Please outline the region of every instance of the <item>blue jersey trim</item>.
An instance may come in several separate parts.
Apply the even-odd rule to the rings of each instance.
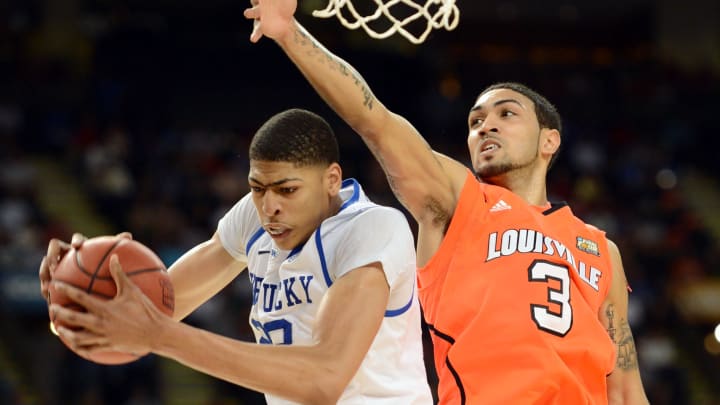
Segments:
[[[330,276],[327,265],[323,248],[322,244],[321,233],[321,227],[319,226],[315,233],[315,241],[317,248],[322,269],[324,278],[328,288],[333,284],[333,282]]]
[[[302,245],[297,246],[291,250],[286,259],[288,259],[293,256],[299,253],[303,248],[304,244],[300,244]]]
[[[341,205],[340,212],[348,206],[358,201],[360,196],[360,187],[358,181],[353,178],[350,178],[343,180],[341,188],[345,188],[352,185],[353,189],[353,195]]]
[[[385,317],[395,317],[401,315],[407,311],[411,306],[413,302],[415,285],[413,285],[413,288],[410,299],[406,305],[398,309],[392,310],[387,310],[385,313]]]
[[[245,251],[246,256],[249,255],[250,250],[253,244],[263,235],[265,231],[264,228],[260,227],[251,237],[248,242],[246,246]]]

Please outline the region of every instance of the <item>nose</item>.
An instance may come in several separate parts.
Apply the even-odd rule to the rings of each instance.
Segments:
[[[262,209],[264,214],[271,217],[280,214],[280,202],[278,196],[274,193],[268,190],[263,196],[262,205]]]
[[[486,136],[490,133],[497,133],[498,129],[493,119],[491,119],[488,115],[483,121],[479,129],[478,130],[478,134],[482,137]]]

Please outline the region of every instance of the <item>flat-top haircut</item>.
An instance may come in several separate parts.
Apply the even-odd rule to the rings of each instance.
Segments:
[[[264,123],[256,132],[249,148],[249,160],[281,162],[290,162],[300,167],[315,165],[328,165],[339,161],[339,147],[333,131],[329,124],[319,115],[303,109],[289,109],[273,116]]]
[[[501,82],[490,85],[479,94],[478,98],[490,91],[500,89],[506,89],[514,91],[523,95],[528,98],[534,103],[534,107],[538,122],[541,129],[555,129],[562,135],[562,124],[560,115],[555,106],[543,96],[523,84],[515,82]],[[550,160],[548,167],[551,167],[557,157],[559,149],[553,155]]]

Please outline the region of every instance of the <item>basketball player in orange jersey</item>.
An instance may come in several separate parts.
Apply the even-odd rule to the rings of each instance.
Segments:
[[[255,21],[250,40],[256,43],[263,35],[275,40],[319,93],[349,125],[357,131],[383,167],[395,195],[418,222],[417,256],[419,293],[426,320],[432,331],[440,404],[647,404],[638,368],[637,356],[627,316],[628,302],[627,284],[617,246],[601,231],[575,217],[567,205],[548,202],[545,176],[561,142],[560,118],[554,106],[537,93],[518,83],[503,83],[490,86],[481,93],[469,110],[467,142],[472,160],[473,172],[453,159],[433,151],[409,121],[385,108],[354,68],[322,46],[293,18],[296,0],[253,0],[252,8],[245,11],[245,17]]]

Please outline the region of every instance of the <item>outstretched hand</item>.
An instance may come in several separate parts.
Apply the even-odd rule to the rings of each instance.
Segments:
[[[47,253],[42,259],[39,270],[39,274],[41,293],[42,297],[49,303],[48,292],[49,287],[54,272],[63,256],[72,248],[79,249],[87,238],[86,236],[80,233],[74,233],[70,243],[57,239],[51,239],[48,245]],[[122,238],[132,239],[131,233],[127,232],[123,232],[116,235],[117,237]]]
[[[110,300],[103,300],[65,283],[54,281],[56,289],[62,292],[74,302],[85,308],[87,312],[76,311],[56,304],[49,306],[54,321],[69,327],[58,327],[57,332],[70,346],[75,351],[82,356],[88,356],[94,352],[117,351],[141,355],[152,351],[153,345],[158,329],[159,322],[165,317],[122,270],[117,255],[113,254],[110,259],[110,271],[117,288],[116,296]]]
[[[278,39],[290,31],[293,23],[293,17],[297,7],[297,0],[251,0],[252,7],[244,11],[244,16],[248,19],[254,19],[253,30],[250,37],[251,42],[255,43],[260,40],[262,36],[266,36],[272,39]]]

